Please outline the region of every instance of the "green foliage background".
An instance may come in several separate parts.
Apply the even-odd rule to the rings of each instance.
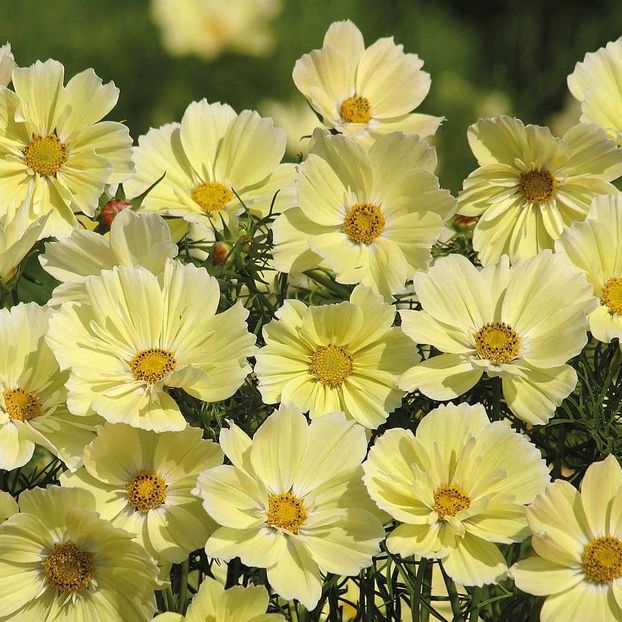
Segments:
[[[546,2],[539,0],[479,0],[475,2],[451,0],[283,0],[284,9],[273,24],[278,43],[270,56],[263,58],[226,54],[210,62],[193,57],[172,58],[162,48],[159,31],[151,20],[148,0],[0,0],[0,41],[11,41],[18,64],[27,65],[38,59],[56,58],[65,64],[68,76],[90,66],[105,80],[114,80],[121,90],[121,98],[113,116],[127,122],[135,139],[149,128],[180,118],[188,102],[205,97],[210,101],[226,101],[237,109],[256,108],[267,98],[286,100],[297,95],[290,76],[295,60],[309,50],[320,47],[324,33],[331,21],[350,18],[361,28],[368,43],[382,36],[391,36],[422,57],[432,77],[432,90],[420,110],[448,118],[438,135],[441,183],[455,192],[474,165],[465,137],[466,127],[482,114],[514,113],[526,122],[545,124],[564,106],[567,90],[564,78],[587,51],[592,51],[622,34],[622,3],[616,0],[592,0],[589,5],[581,0]]]

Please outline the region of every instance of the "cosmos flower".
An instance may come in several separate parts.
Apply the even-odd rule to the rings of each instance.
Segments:
[[[422,103],[429,91],[431,83],[430,75],[422,70],[423,62],[416,54],[404,52],[402,45],[395,44],[393,37],[380,39],[366,49],[360,30],[349,20],[332,23],[325,35],[323,47],[304,55],[296,62],[293,72],[293,78],[297,87],[322,119],[325,126],[352,137],[368,145],[380,135],[396,131],[423,136],[434,135],[443,118],[411,112]]]
[[[186,422],[174,398],[166,389],[172,387],[183,389],[192,396],[207,402],[222,400],[234,394],[250,370],[247,360],[254,352],[255,336],[248,332],[245,320],[248,314],[239,303],[217,315],[220,298],[218,282],[203,269],[169,259],[160,278],[142,267],[115,267],[85,281],[88,303],[67,302],[52,317],[47,339],[62,368],[71,371],[67,382],[69,410],[80,416],[95,412],[113,423],[125,423],[148,430],[171,431],[185,429]]]
[[[401,289],[416,270],[425,270],[431,260],[431,247],[439,238],[456,207],[455,199],[446,191],[439,188],[438,180],[432,172],[436,165],[436,152],[420,137],[394,133],[381,136],[368,151],[357,143],[343,136],[333,136],[323,130],[315,130],[309,156],[300,166],[296,184],[299,206],[280,215],[273,224],[274,240],[274,267],[282,272],[297,273],[320,265],[334,271],[337,282],[351,284],[362,283],[381,293],[388,300]]]
[[[106,183],[120,183],[133,173],[131,157],[131,139],[128,129],[120,123],[100,120],[110,112],[117,102],[119,91],[113,83],[103,85],[92,69],[81,72],[64,85],[64,66],[57,61],[47,60],[28,67],[15,69],[12,74],[14,92],[8,89],[0,89],[0,108],[4,111],[0,118],[0,194],[7,209],[14,209],[32,192],[31,215],[32,220],[50,214],[44,232],[45,236],[65,237],[78,227],[75,211],[93,216]]]
[[[587,316],[598,304],[583,274],[562,256],[544,251],[531,259],[520,260],[510,267],[506,256],[497,264],[478,269],[463,256],[454,254],[437,260],[427,274],[417,273],[414,280],[415,292],[422,307],[421,311],[401,310],[402,330],[417,343],[433,345],[442,354],[434,355],[405,372],[400,379],[400,388],[410,391],[417,389],[434,400],[452,400],[472,388],[484,374],[499,378],[506,402],[516,416],[532,424],[546,423],[562,400],[570,394],[577,382],[577,373],[567,362],[581,351],[587,340]]]
[[[87,491],[51,486],[45,489],[37,488],[23,492],[19,500],[20,512],[13,515],[0,526],[0,621],[5,622],[29,622],[49,620],[99,620],[109,622],[148,621],[156,610],[155,597],[157,566],[140,545],[134,542],[130,534],[113,526],[94,512],[94,499]]]
[[[399,328],[393,326],[396,310],[369,288],[358,285],[348,301],[338,304],[308,307],[299,300],[287,300],[277,312],[277,318],[265,325],[263,330],[265,345],[257,354],[255,370],[259,383],[258,387],[265,403],[291,402],[313,417],[341,411],[367,428],[376,428],[386,420],[388,414],[400,406],[403,393],[397,387],[399,375],[421,359],[410,341]]]
[[[299,410],[291,405],[281,405],[279,410],[268,417],[251,438],[233,423],[220,432],[220,445],[232,464],[207,470],[198,477],[197,490],[209,515],[221,525],[210,537],[206,545],[208,556],[228,560],[239,556],[244,564],[267,569],[267,578],[273,589],[285,599],[297,599],[311,610],[318,602],[322,589],[321,572],[352,576],[371,564],[373,555],[379,553],[379,543],[384,537],[384,530],[361,481],[361,463],[368,451],[364,429],[339,413],[322,416],[309,424]]]
[[[520,542],[529,535],[524,506],[542,492],[549,481],[548,469],[538,449],[504,422],[490,422],[482,405],[457,404],[437,407],[421,420],[414,435],[410,430],[391,428],[376,440],[363,467],[365,472],[364,480],[373,501],[400,523],[387,537],[387,547],[390,552],[406,557],[414,555],[430,559],[441,559],[445,570],[454,580],[464,585],[481,585],[501,581],[507,573],[507,562],[496,544]]]
[[[586,54],[583,61],[577,63],[573,73],[568,76],[567,81],[570,92],[581,104],[581,121],[585,123],[593,123],[603,128],[612,139],[622,147],[622,36],[595,52]]]
[[[581,491],[576,490],[568,481],[556,480],[527,508],[527,518],[533,535],[531,542],[536,556],[521,560],[511,568],[510,573],[518,588],[528,593],[546,597],[540,615],[541,622],[556,622],[564,620],[615,622],[622,618],[622,470],[614,455],[610,455],[603,461],[594,463],[588,467],[581,484]]]
[[[134,153],[137,174],[123,185],[129,198],[139,196],[160,180],[143,199],[141,210],[182,217],[187,220],[221,227],[228,223],[231,216],[241,214],[244,210],[241,200],[251,212],[261,216],[267,215],[276,194],[275,211],[283,211],[294,204],[293,187],[294,164],[280,164],[285,151],[285,131],[274,126],[272,120],[260,117],[258,113],[246,109],[238,115],[229,105],[202,101],[189,104],[180,123],[173,123],[154,129],[139,138],[139,144]]]
[[[548,128],[532,125],[525,125],[518,119],[503,116],[490,119],[481,119],[469,128],[468,140],[479,166],[464,182],[463,189],[459,196],[459,215],[480,217],[474,229],[473,245],[482,264],[496,263],[503,254],[509,255],[511,261],[532,256],[544,249],[552,248],[555,241],[573,221],[585,219],[592,199],[597,195],[615,192],[617,188],[611,182],[622,175],[622,153],[598,126],[579,124],[569,129],[562,138],[555,138]]]

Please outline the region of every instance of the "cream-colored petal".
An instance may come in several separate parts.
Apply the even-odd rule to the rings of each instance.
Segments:
[[[236,557],[240,557],[244,564],[252,567],[265,568],[279,563],[282,557],[286,554],[287,544],[287,536],[282,532],[270,527],[260,526],[247,529],[238,529],[227,527],[218,528],[210,537],[206,545],[206,551],[209,556],[219,559],[230,560]]]
[[[203,505],[208,514],[221,525],[238,529],[258,528],[261,523],[260,514],[264,509],[265,499],[256,482],[242,471],[231,466],[219,466],[205,471],[198,476],[197,487],[200,495],[203,499]]]
[[[268,580],[271,586],[282,598],[290,600],[294,599],[298,600],[309,610],[313,609],[321,597],[322,582],[319,568],[310,556],[301,542],[297,538],[287,537],[287,551],[276,565],[268,569],[267,574]]]
[[[453,399],[464,393],[477,384],[482,374],[481,369],[473,366],[469,360],[459,355],[449,354],[442,354],[423,361],[402,374],[399,381],[400,388],[406,391],[412,391],[417,389],[432,399],[441,400]]]
[[[503,395],[508,405],[514,414],[523,420],[535,425],[541,425],[547,422],[554,414],[556,408],[573,390],[577,383],[577,373],[569,364],[545,369],[538,369],[530,366],[522,365],[523,376],[506,376],[502,378]]]
[[[101,80],[91,68],[74,75],[61,92],[58,104],[63,113],[57,128],[59,137],[64,140],[72,136],[81,130],[102,120],[116,105],[119,95],[119,90],[112,81],[104,85]]]
[[[519,589],[530,594],[541,596],[563,592],[572,588],[584,579],[583,572],[537,557],[531,557],[520,561],[512,566],[509,573]]]
[[[301,465],[309,442],[309,429],[305,418],[298,409],[288,404],[284,404],[274,413],[268,417],[255,433],[251,450],[250,457],[253,468],[258,477],[263,481],[273,494],[288,492],[295,483],[296,474]]]
[[[449,576],[459,584],[470,586],[480,586],[485,584],[496,583],[504,578],[508,569],[504,558],[496,545],[468,534],[458,541],[457,547],[443,560],[443,566]]]
[[[615,622],[622,617],[622,611],[616,603],[611,589],[607,586],[593,585],[584,580],[568,590],[548,597],[545,601],[540,614],[540,622],[557,622],[561,620],[570,620],[578,622],[591,622],[597,620],[604,622]]]
[[[581,483],[581,499],[586,519],[593,535],[597,537],[609,533],[608,529],[611,506],[616,497],[622,494],[622,469],[614,455],[609,455],[605,460],[592,463],[587,470]]]
[[[266,179],[278,166],[285,152],[285,146],[286,136],[284,131],[279,128],[274,127],[272,120],[260,117],[258,113],[249,110],[241,112],[228,126],[217,154],[214,173],[217,181],[225,182],[240,194],[245,189]]]
[[[428,73],[421,70],[424,62],[415,54],[405,54],[402,45],[396,45],[392,37],[379,39],[365,50],[360,59],[356,76],[356,94],[368,98],[371,105],[372,118],[393,118],[410,112],[424,100],[431,86],[431,79]],[[403,88],[403,84],[408,84],[409,88]]]

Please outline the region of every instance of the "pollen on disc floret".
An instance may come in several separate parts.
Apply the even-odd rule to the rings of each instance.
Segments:
[[[506,363],[512,361],[519,355],[521,343],[521,339],[514,329],[502,322],[486,323],[478,332],[474,334],[475,344],[476,351],[480,358],[492,361],[498,363]]]
[[[57,174],[67,159],[67,148],[55,134],[51,134],[46,136],[34,136],[29,144],[24,150],[24,158],[27,166],[36,173],[42,176],[52,176]]]
[[[330,386],[339,386],[353,372],[353,358],[344,347],[334,345],[320,346],[311,356],[309,370],[312,376],[325,385]]]
[[[163,477],[154,471],[146,470],[140,470],[128,483],[126,487],[128,496],[128,503],[136,510],[143,513],[147,512],[160,506],[166,501],[167,493],[167,484]]]

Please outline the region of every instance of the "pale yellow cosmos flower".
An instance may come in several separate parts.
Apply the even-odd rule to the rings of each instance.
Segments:
[[[164,47],[171,54],[175,56],[192,54],[205,59],[212,59],[229,50],[242,54],[254,56],[262,56],[268,54],[274,46],[275,38],[269,23],[281,10],[281,0],[152,0],[151,7],[152,18],[161,29]]]
[[[69,410],[81,416],[96,412],[112,423],[125,423],[148,430],[172,431],[185,429],[186,422],[169,388],[183,389],[192,396],[207,402],[220,401],[234,394],[251,369],[246,358],[254,354],[255,335],[249,334],[245,320],[249,313],[239,304],[217,314],[220,298],[219,283],[202,268],[168,259],[162,275],[157,276],[142,267],[115,267],[85,281],[87,303],[64,303],[52,318],[47,339],[62,368],[71,372],[67,384]]]
[[[622,192],[617,194],[595,197],[585,222],[575,222],[570,228],[566,229],[555,245],[556,251],[566,255],[572,263],[585,273],[600,304],[589,316],[589,329],[595,338],[606,343],[622,337],[622,254],[619,250],[622,246]]]
[[[581,121],[587,123],[593,123],[604,129],[612,139],[622,146],[622,36],[595,52],[586,54],[583,61],[577,63],[573,72],[567,79],[569,89],[571,93],[581,104]]]
[[[67,390],[65,386],[68,374],[61,371],[52,352],[45,342],[51,310],[33,303],[20,304],[9,309],[0,309],[0,341],[3,345],[0,351],[0,469],[10,470],[25,465],[33,455],[36,445],[40,445],[61,459],[71,470],[81,466],[83,449],[94,437],[94,426],[101,421],[98,417],[91,416],[84,418],[74,416],[67,409]]]
[[[405,53],[402,45],[395,44],[393,37],[379,39],[366,49],[361,31],[349,20],[332,23],[325,35],[323,47],[304,55],[296,62],[293,72],[293,78],[296,85],[322,119],[325,126],[352,137],[368,146],[380,135],[396,131],[423,136],[434,135],[443,118],[411,112],[422,103],[429,91],[431,83],[430,75],[422,70],[423,62],[416,54]]]
[[[96,499],[95,507],[101,517],[135,535],[137,539],[155,559],[165,562],[180,563],[194,550],[203,546],[215,524],[210,522],[201,505],[201,501],[191,493],[200,472],[222,464],[223,456],[218,444],[202,439],[202,430],[193,427],[177,432],[154,432],[137,429],[123,424],[107,424],[98,430],[97,437],[85,448],[84,467],[73,473],[63,473],[60,478],[61,485],[88,489]],[[114,455],[114,461],[107,460],[109,455]]]
[[[585,219],[593,196],[615,192],[616,188],[611,182],[622,175],[622,153],[598,126],[579,124],[569,129],[562,138],[555,138],[548,128],[532,125],[525,125],[518,119],[503,116],[489,119],[481,119],[469,128],[468,141],[479,166],[464,182],[463,189],[459,196],[459,214],[479,218],[474,230],[473,245],[482,264],[496,263],[503,254],[509,255],[511,261],[535,255],[542,250],[552,248],[555,241],[573,221]]]
[[[32,192],[31,219],[50,214],[44,232],[46,236],[65,237],[77,226],[76,211],[93,216],[106,183],[118,183],[128,178],[133,171],[131,156],[131,140],[128,129],[121,123],[101,120],[114,108],[120,92],[113,83],[103,85],[92,69],[81,72],[64,85],[64,66],[57,61],[47,60],[25,68],[14,69],[12,74],[13,90],[0,89],[0,107],[3,112],[0,116],[0,193],[4,205],[11,209],[22,202],[28,193]]]
[[[273,223],[274,241],[274,267],[281,272],[296,273],[320,266],[334,271],[337,282],[368,285],[390,300],[392,295],[401,290],[414,271],[426,269],[431,259],[431,248],[445,230],[445,224],[455,211],[456,201],[448,192],[439,188],[438,178],[433,174],[436,164],[436,151],[423,139],[397,132],[381,136],[369,150],[347,137],[316,130],[313,136],[309,157],[300,165],[296,184],[299,206],[282,213]]]
[[[265,614],[269,601],[269,594],[263,586],[235,586],[227,590],[217,581],[208,577],[202,583],[184,615],[173,613],[165,613],[155,617],[153,622],[285,622],[285,618],[279,614]]]
[[[581,622],[616,622],[622,619],[622,470],[615,456],[611,455],[601,462],[595,462],[588,468],[582,481],[580,492],[564,480],[555,480],[527,509],[527,517],[533,536],[531,542],[536,555],[520,561],[509,570],[518,588],[528,593],[546,597],[540,615],[541,622],[558,622],[562,620]]]
[[[393,327],[396,310],[369,288],[359,285],[354,290],[349,301],[336,304],[308,307],[299,300],[287,300],[277,312],[277,318],[263,327],[265,345],[256,356],[255,372],[259,382],[258,387],[265,403],[292,402],[313,417],[341,411],[367,428],[376,428],[386,420],[388,414],[400,406],[403,394],[397,386],[398,377],[421,359],[411,341],[398,327]]]
[[[507,574],[507,564],[497,544],[519,542],[529,535],[524,506],[542,492],[549,481],[548,469],[539,451],[527,438],[513,431],[506,422],[490,422],[482,405],[457,404],[438,407],[421,420],[415,434],[405,429],[391,428],[376,440],[363,467],[365,472],[364,480],[373,501],[400,523],[387,537],[387,547],[390,552],[406,557],[412,555],[441,560],[450,577],[463,585],[480,585],[500,582]]]
[[[418,390],[434,400],[453,400],[476,385],[483,374],[500,379],[503,395],[511,411],[518,417],[532,424],[545,424],[553,415],[556,407],[571,393],[577,382],[577,373],[567,362],[580,353],[587,340],[587,314],[595,309],[597,302],[584,275],[563,256],[544,251],[535,257],[518,261],[510,267],[506,256],[497,264],[478,269],[465,257],[453,254],[437,260],[427,274],[417,273],[414,279],[414,287],[422,311],[401,310],[402,330],[417,343],[433,345],[440,352],[405,372],[400,379],[400,387],[405,390]]]
[[[43,268],[61,283],[52,293],[52,297],[48,304],[57,306],[67,301],[88,301],[84,284],[88,277],[97,276],[104,270],[108,270],[116,266],[142,266],[157,276],[162,273],[167,261],[176,257],[178,250],[172,239],[171,232],[164,219],[155,214],[138,214],[129,209],[124,209],[114,218],[108,235],[104,236],[92,231],[76,230],[68,237],[58,241],[46,242],[44,254],[39,255],[39,260]]]
[[[361,463],[367,451],[365,430],[339,413],[324,415],[308,424],[304,416],[293,405],[281,405],[279,410],[268,417],[251,438],[233,423],[220,432],[220,445],[232,464],[207,470],[198,477],[197,490],[209,515],[221,525],[210,537],[206,545],[206,552],[211,557],[227,560],[239,557],[245,565],[267,569],[267,579],[274,590],[284,599],[297,599],[311,610],[316,606],[322,592],[322,573],[329,572],[351,577],[370,565],[385,533],[361,480]]]
[[[50,486],[45,489],[37,488],[23,492],[19,499],[20,512],[13,515],[0,526],[0,621],[5,622],[31,622],[48,620],[108,622],[147,622],[155,612],[156,564],[130,534],[113,526],[94,511],[95,501],[88,491]]]
[[[294,164],[280,164],[285,151],[285,131],[275,127],[271,119],[260,117],[258,113],[246,109],[238,115],[229,105],[202,101],[190,103],[179,123],[171,123],[157,129],[150,129],[146,135],[140,137],[134,153],[137,174],[124,184],[127,197],[131,198],[141,195],[157,182],[142,202],[141,210],[181,217],[191,222],[197,222],[222,228],[232,216],[242,214],[244,209],[240,201],[254,214],[263,217],[267,215],[274,199],[275,212],[283,211],[294,204],[293,182]]]

